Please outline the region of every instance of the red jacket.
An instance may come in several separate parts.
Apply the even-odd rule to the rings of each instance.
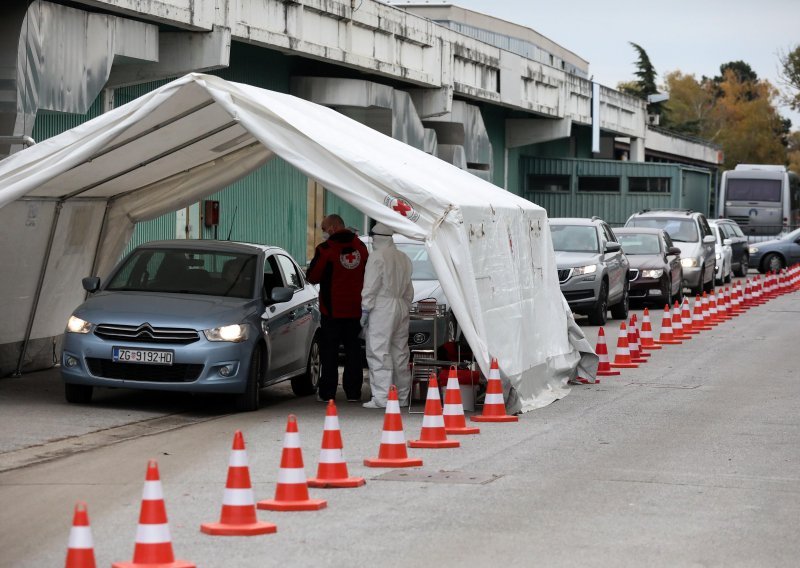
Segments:
[[[320,311],[325,316],[336,318],[361,318],[361,295],[368,252],[363,242],[352,231],[344,230],[334,234],[326,241],[316,247],[315,254],[307,271],[307,278],[309,282],[320,285]]]

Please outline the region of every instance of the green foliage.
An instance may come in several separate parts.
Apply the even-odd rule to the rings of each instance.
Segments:
[[[793,110],[800,110],[800,45],[796,45],[794,49],[786,53],[779,54],[780,72],[780,79],[789,90],[789,93],[786,98],[788,103]]]

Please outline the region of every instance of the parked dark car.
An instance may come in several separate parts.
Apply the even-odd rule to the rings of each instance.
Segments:
[[[779,238],[767,241],[755,243],[749,247],[750,263],[754,266],[762,273],[779,270],[787,266],[800,262],[800,228],[793,231]]]
[[[295,260],[281,248],[254,244],[196,240],[155,241],[137,247],[121,261],[104,284],[97,277],[84,278],[84,288],[92,294],[70,316],[64,338],[61,370],[68,402],[89,403],[94,387],[128,388],[206,393],[229,393],[237,410],[248,411],[258,409],[260,388],[288,379],[296,395],[309,395],[316,391],[319,374],[318,332],[320,319],[317,290],[307,282]]]
[[[731,254],[731,267],[734,274],[738,276],[745,276],[749,268],[750,261],[749,252],[749,245],[747,237],[739,226],[737,222],[733,220],[723,218],[714,220],[709,222],[719,227],[722,232],[723,239],[730,240]]]
[[[629,275],[630,283],[630,300],[651,301],[660,306],[665,304],[672,305],[674,300],[682,300],[682,289],[683,271],[680,259],[680,249],[675,246],[667,233],[661,229],[631,228],[619,228],[614,231],[630,263]]]

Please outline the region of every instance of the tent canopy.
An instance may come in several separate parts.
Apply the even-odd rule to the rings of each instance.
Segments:
[[[374,219],[404,235],[425,241],[445,293],[482,370],[487,373],[491,357],[496,357],[512,391],[512,409],[529,411],[567,394],[566,381],[575,376],[583,354],[590,375],[593,358],[560,293],[547,218],[544,209],[423,152],[377,132],[330,109],[292,96],[200,74],[190,74],[82,125],[0,161],[0,263],[13,269],[0,274],[0,317],[9,324],[0,332],[0,345],[60,335],[70,312],[84,299],[79,278],[90,274],[107,275],[129,241],[136,223],[192,204],[255,170],[277,155]]]

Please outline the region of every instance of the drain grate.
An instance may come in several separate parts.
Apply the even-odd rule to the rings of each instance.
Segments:
[[[662,383],[640,382],[633,382],[628,384],[628,386],[641,386],[654,388],[675,389],[681,389],[690,390],[700,388],[701,384],[693,385],[676,384]]]
[[[501,475],[489,474],[481,474],[452,471],[445,471],[433,472],[421,470],[393,470],[373,478],[374,480],[423,482],[451,484],[488,484],[502,477]]]

